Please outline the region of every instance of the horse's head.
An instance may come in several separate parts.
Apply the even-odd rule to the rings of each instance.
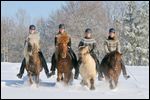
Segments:
[[[30,56],[34,53],[37,53],[38,52],[38,48],[34,42],[33,44],[30,40],[28,41],[27,42],[27,52],[28,52]]]
[[[32,46],[30,42],[27,42],[27,50],[28,52],[32,52]]]
[[[120,62],[122,59],[122,54],[117,51],[115,51],[115,58],[116,62]]]
[[[66,58],[68,50],[68,47],[66,43],[59,43],[58,46],[58,56],[59,54],[61,58]]]
[[[66,58],[68,51],[68,47],[69,37],[67,35],[63,35],[59,37],[58,38],[58,55],[62,58]]]
[[[119,64],[120,64],[120,63],[122,59],[122,54],[117,51],[114,51],[110,53],[108,57],[108,62],[109,62],[111,66],[115,66]]]
[[[79,55],[79,59],[83,59],[85,57],[83,56],[89,53],[89,47],[87,46],[82,46],[80,47],[79,48],[79,52],[78,57]]]

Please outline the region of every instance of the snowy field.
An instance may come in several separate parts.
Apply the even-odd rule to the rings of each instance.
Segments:
[[[63,99],[72,98],[74,99],[79,98],[84,99],[82,98],[91,99],[98,98],[103,99],[101,98],[115,99],[119,98],[126,99],[124,98],[139,99],[148,99],[149,97],[149,66],[126,66],[128,72],[131,77],[130,79],[126,80],[124,79],[122,73],[119,79],[119,83],[117,88],[113,90],[109,90],[109,84],[105,81],[98,81],[96,78],[96,85],[95,83],[96,90],[92,91],[91,91],[86,87],[82,87],[80,84],[81,78],[80,76],[78,80],[73,80],[73,85],[69,86],[66,86],[62,83],[57,83],[56,80],[56,75],[51,77],[52,78],[47,78],[43,70],[40,75],[40,85],[38,89],[35,85],[29,86],[28,81],[28,79],[25,71],[23,78],[19,80],[16,76],[16,75],[19,71],[20,65],[22,64],[18,63],[11,63],[1,62],[1,97],[2,99],[11,98],[17,99],[26,98],[30,98],[41,99],[48,98],[46,99],[58,98]],[[50,64],[47,65],[50,67]]]

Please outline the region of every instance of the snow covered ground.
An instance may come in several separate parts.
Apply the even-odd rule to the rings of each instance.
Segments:
[[[88,90],[87,87],[82,87],[80,84],[81,78],[80,76],[78,80],[74,80],[72,86],[66,86],[65,87],[63,83],[57,83],[56,80],[56,75],[52,77],[47,79],[46,74],[45,76],[44,69],[41,73],[40,78],[41,79],[39,89],[38,87],[37,89],[35,85],[29,86],[28,83],[28,79],[26,75],[26,71],[22,79],[18,79],[16,76],[19,70],[21,64],[19,63],[13,63],[1,62],[1,97],[2,99],[11,98],[20,98],[18,99],[25,98],[33,98],[37,99],[48,98],[46,99],[59,98],[61,99],[66,98],[74,98],[72,99],[81,98],[91,99],[98,98],[106,98],[115,99],[120,98],[124,99],[126,98],[139,99],[143,98],[144,99],[148,99],[149,97],[149,66],[126,66],[128,72],[131,77],[130,79],[126,80],[123,78],[122,73],[119,79],[119,83],[117,88],[113,90],[110,90],[107,82],[105,81],[100,81],[96,80],[96,85],[95,83],[96,90],[92,91]],[[50,67],[50,64],[47,65]]]

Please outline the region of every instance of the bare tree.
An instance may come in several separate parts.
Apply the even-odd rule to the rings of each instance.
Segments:
[[[66,26],[66,30],[70,35],[71,33],[72,41],[72,47],[77,53],[78,49],[78,44],[80,40],[83,35],[86,28],[91,28],[93,31],[93,37],[96,38],[97,44],[98,44],[97,46],[100,52],[102,51],[102,53],[101,57],[103,57],[103,38],[105,38],[108,27],[108,19],[106,11],[103,6],[103,3],[99,1],[69,1],[64,5],[63,5],[61,9],[58,10],[58,11],[51,15],[48,22],[49,26],[51,26],[53,25],[55,30],[57,30],[57,28],[60,23],[64,23]],[[52,33],[57,33],[53,31]]]

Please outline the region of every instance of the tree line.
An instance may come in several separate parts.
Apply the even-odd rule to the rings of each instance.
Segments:
[[[47,62],[51,62],[51,57],[54,51],[54,37],[58,30],[58,25],[62,23],[66,24],[66,31],[71,35],[72,43],[72,47],[76,54],[78,54],[78,44],[81,38],[84,34],[85,28],[91,28],[93,32],[92,35],[96,39],[97,43],[97,48],[99,52],[98,56],[100,61],[101,61],[105,54],[104,49],[103,43],[107,38],[109,28],[116,28],[116,33],[121,43],[121,52],[123,53],[123,57],[125,64],[130,65],[149,65],[149,2],[143,1],[142,2],[136,1],[78,1],[67,1],[61,8],[50,14],[48,18],[42,18],[37,19],[35,24],[37,29],[40,33],[41,39],[41,49],[45,57]],[[23,58],[24,41],[28,33],[28,29],[30,21],[31,20],[27,12],[23,9],[18,9],[15,17],[10,17],[2,16],[1,19],[1,62],[21,62]]]

